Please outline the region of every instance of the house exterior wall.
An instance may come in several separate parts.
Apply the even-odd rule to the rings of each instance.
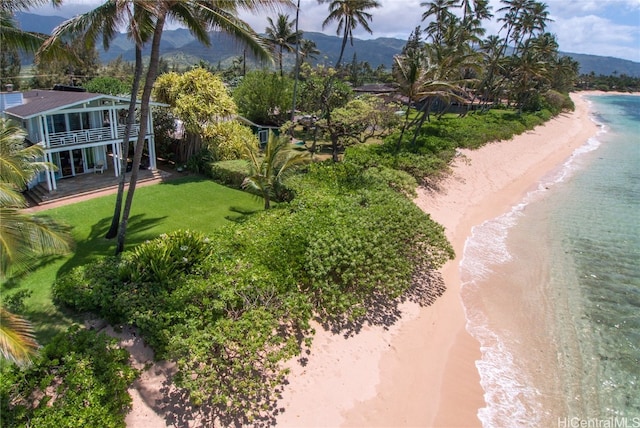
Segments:
[[[28,186],[32,187],[40,183],[45,183],[49,191],[55,190],[57,180],[93,172],[96,164],[102,162],[105,167],[105,173],[112,173],[117,177],[121,171],[121,159],[127,155],[122,153],[121,145],[123,141],[125,124],[128,108],[127,100],[114,100],[112,96],[51,110],[23,119],[1,109],[8,118],[22,124],[26,131],[28,140],[43,147],[45,154],[44,160],[57,166],[57,171],[49,171],[38,174]],[[150,114],[145,138],[149,157],[149,169],[156,169],[156,163],[152,119]],[[130,139],[135,140],[139,133],[139,124],[135,124],[130,133]]]

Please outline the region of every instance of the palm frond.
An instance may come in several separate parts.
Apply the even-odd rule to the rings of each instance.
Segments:
[[[10,312],[4,308],[0,306],[0,353],[5,359],[19,363],[25,363],[30,361],[32,356],[37,352],[39,346],[35,338],[33,328],[29,322],[22,318]]]

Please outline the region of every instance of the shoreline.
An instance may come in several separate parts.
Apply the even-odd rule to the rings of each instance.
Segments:
[[[367,327],[355,337],[346,339],[318,329],[306,368],[294,363],[280,405],[286,410],[278,418],[278,426],[330,426],[359,427],[422,426],[426,427],[481,426],[477,413],[485,404],[476,362],[481,356],[478,342],[466,330],[466,319],[460,293],[459,265],[463,255],[465,242],[473,227],[507,212],[525,196],[547,174],[562,165],[574,151],[597,133],[598,126],[590,119],[589,103],[584,96],[609,94],[603,92],[586,91],[571,95],[576,107],[574,112],[562,114],[542,125],[508,140],[489,144],[477,150],[463,150],[453,168],[453,174],[444,181],[440,191],[434,193],[420,188],[415,203],[446,229],[446,234],[456,252],[456,259],[447,263],[440,271],[448,290],[428,308],[409,303],[401,305],[402,319],[386,331],[383,327]]]

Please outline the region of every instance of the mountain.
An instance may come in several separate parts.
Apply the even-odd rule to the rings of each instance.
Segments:
[[[196,64],[202,60],[214,65],[219,64],[226,66],[235,58],[244,55],[244,48],[226,33],[210,32],[211,46],[207,47],[200,43],[185,29],[164,31],[161,46],[162,57],[168,61],[182,66]],[[374,68],[383,63],[388,69],[392,64],[393,56],[400,52],[406,41],[394,38],[379,38],[370,40],[354,39],[354,45],[347,44],[343,58],[343,63],[350,63],[355,52],[359,62],[366,61]],[[623,74],[634,77],[640,77],[640,63],[617,58],[561,52],[561,55],[570,56],[580,64],[580,72],[584,74],[606,75]],[[304,37],[315,42],[320,53],[314,62],[321,64],[334,65],[338,57],[342,38],[315,32],[305,32]],[[50,34],[55,27],[64,21],[63,17],[45,16],[19,12],[16,17],[22,29]],[[120,56],[127,61],[134,61],[134,51],[132,43],[124,34],[120,34],[112,41],[108,51],[99,50],[101,61],[106,63]],[[294,62],[293,55],[286,55],[285,64],[291,66]],[[247,63],[255,63],[250,54],[247,54]],[[148,48],[143,54],[149,55]]]

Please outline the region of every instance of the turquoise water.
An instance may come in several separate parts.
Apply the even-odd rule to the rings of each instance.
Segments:
[[[599,134],[584,143],[562,167],[543,179],[539,186],[508,213],[474,228],[472,237],[467,241],[461,267],[463,294],[469,332],[481,342],[482,358],[477,364],[487,405],[477,413],[485,427],[522,426],[640,426],[640,96],[595,96],[590,98],[594,121],[600,125]]]

